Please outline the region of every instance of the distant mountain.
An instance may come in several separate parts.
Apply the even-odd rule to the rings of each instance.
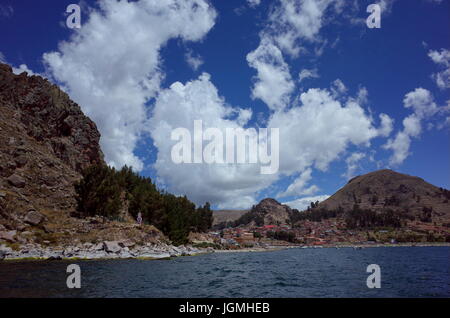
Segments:
[[[292,212],[292,209],[286,205],[284,205],[274,199],[270,198],[266,198],[261,201],[256,205],[255,205],[247,212],[236,219],[223,222],[216,222],[216,227],[221,228],[230,225],[235,227],[242,225],[249,226],[276,225],[280,225],[289,224],[290,220],[290,216]]]
[[[390,170],[380,170],[353,178],[341,189],[328,199],[308,209],[308,211],[300,212],[271,198],[264,199],[258,204],[254,206],[246,213],[238,216],[242,213],[229,214],[229,218],[225,217],[226,213],[222,212],[220,222],[217,218],[215,224],[219,228],[225,226],[240,226],[298,224],[306,220],[318,222],[328,219],[340,219],[353,228],[368,228],[382,226],[391,226],[396,227],[407,226],[408,222],[415,222],[448,226],[450,222],[450,191],[432,185],[419,178],[403,174]]]
[[[424,218],[424,212],[430,214],[433,220],[446,219],[448,220],[450,216],[450,192],[445,189],[436,187],[420,178],[403,174],[390,170],[380,170],[353,178],[342,188],[329,198],[319,204],[319,208],[323,208],[329,210],[334,210],[341,209],[345,211],[350,211],[356,204],[361,209],[377,211],[383,211],[388,209],[401,212],[408,216],[419,218]]]
[[[263,200],[258,204],[251,209],[250,212],[253,216],[255,216],[261,220],[260,222],[264,225],[277,224],[275,225],[287,224],[289,223],[290,215],[292,211],[290,207],[282,204],[276,200],[271,198],[268,198]]]
[[[238,219],[243,215],[249,211],[250,210],[217,210],[213,211],[213,225],[216,225],[225,222],[232,222]]]

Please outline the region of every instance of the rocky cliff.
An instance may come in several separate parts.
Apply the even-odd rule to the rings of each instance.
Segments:
[[[67,211],[75,207],[73,182],[80,178],[80,172],[89,165],[103,162],[103,155],[99,145],[100,135],[94,122],[84,115],[78,105],[69,99],[68,95],[47,80],[39,76],[28,76],[25,72],[19,75],[13,73],[11,67],[5,64],[0,64],[0,137],[2,141],[0,145],[0,210],[3,225],[12,228],[21,228],[25,226],[30,211],[36,211],[35,215],[48,211]]]
[[[131,238],[133,244],[156,244],[165,238],[155,227],[148,225],[137,226],[134,221],[128,222],[115,222],[99,217],[79,218],[71,217],[76,207],[74,183],[81,178],[81,171],[90,165],[104,163],[103,155],[99,145],[100,134],[94,122],[84,115],[78,105],[69,99],[68,95],[47,80],[39,76],[28,76],[26,72],[19,75],[13,74],[11,67],[0,63],[0,163],[0,255],[0,260],[6,252],[11,258],[15,255],[32,256],[41,255],[45,248],[55,248],[60,251],[59,256],[68,246],[82,252],[87,246],[92,249],[97,242],[110,241],[117,242]],[[109,252],[103,249],[106,244],[97,245],[98,250]],[[10,245],[6,249],[4,244]]]
[[[254,207],[253,206],[252,212],[262,217],[265,225],[276,224],[288,224],[291,211],[290,207],[287,206],[280,203],[274,199],[269,198],[263,200]]]

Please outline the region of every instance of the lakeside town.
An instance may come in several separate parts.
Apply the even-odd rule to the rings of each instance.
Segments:
[[[364,231],[360,229],[351,230],[346,227],[345,220],[337,218],[324,220],[317,222],[306,220],[296,223],[294,227],[286,223],[258,225],[250,224],[210,230],[204,233],[189,233],[189,243],[183,245],[175,246],[154,227],[134,221],[126,222],[111,221],[101,217],[91,217],[84,220],[78,229],[74,223],[71,227],[73,233],[77,233],[77,238],[70,234],[67,241],[54,244],[49,240],[36,241],[17,233],[6,232],[11,237],[1,236],[0,258],[6,261],[23,260],[104,259],[138,259],[145,260],[168,259],[183,256],[192,256],[202,254],[218,252],[254,252],[269,251],[290,248],[304,248],[351,247],[356,248],[386,246],[450,246],[449,242],[445,240],[436,240],[437,236],[443,237],[449,229],[445,227],[411,221],[407,229],[379,228]],[[103,239],[99,239],[98,231],[102,232]],[[44,238],[51,239],[51,233]],[[416,233],[424,233],[421,237]]]
[[[347,229],[343,220],[332,219],[319,222],[303,221],[301,226],[292,227],[287,224],[255,226],[247,226],[226,228],[219,231],[212,231],[208,233],[209,240],[203,237],[203,241],[192,240],[201,246],[206,241],[212,242],[222,249],[236,250],[238,249],[259,247],[264,248],[280,246],[323,247],[349,245],[353,246],[362,245],[369,246],[373,245],[394,244],[403,245],[401,244],[416,245],[423,244],[427,245],[432,244],[444,244],[448,242],[428,238],[420,240],[402,239],[414,236],[416,232],[433,233],[438,236],[444,236],[448,232],[448,228],[430,225],[426,229],[420,222],[412,222],[409,228],[400,232],[392,229],[377,229],[369,231],[353,230]],[[206,244],[202,246],[210,246]]]

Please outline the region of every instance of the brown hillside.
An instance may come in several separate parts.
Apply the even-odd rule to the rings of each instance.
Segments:
[[[391,170],[380,170],[356,177],[350,180],[347,185],[338,191],[333,196],[322,202],[318,206],[333,210],[341,207],[345,210],[351,210],[356,203],[360,208],[381,211],[389,208],[393,210],[402,211],[411,215],[417,216],[422,215],[424,209],[432,209],[433,217],[449,219],[450,215],[449,193],[444,189],[440,188],[428,183],[421,178],[395,172]]]
[[[104,163],[103,156],[99,143],[100,135],[94,122],[84,115],[78,105],[70,100],[69,96],[47,80],[39,76],[28,76],[25,72],[19,75],[13,74],[11,67],[0,63],[0,158],[0,245],[6,242],[10,244],[74,244],[78,242],[94,242],[104,240],[116,240],[130,238],[140,242],[153,241],[163,236],[154,226],[136,227],[135,223],[112,222],[100,217],[79,219],[71,216],[76,206],[74,182],[81,178],[81,171],[92,164]]]
[[[216,225],[225,222],[230,222],[234,221],[238,219],[243,215],[249,211],[247,210],[216,210],[214,211],[213,212],[213,225]]]
[[[13,74],[11,67],[5,64],[0,64],[0,137],[3,142],[0,145],[0,187],[3,198],[1,202],[3,216],[14,218],[11,222],[16,223],[30,210],[67,210],[73,208],[75,204],[73,182],[80,178],[80,172],[89,165],[103,162],[103,156],[99,144],[100,135],[94,122],[84,115],[79,106],[69,99],[68,95],[47,80],[39,76],[28,76],[25,72],[19,75]],[[8,213],[14,211],[14,216]]]

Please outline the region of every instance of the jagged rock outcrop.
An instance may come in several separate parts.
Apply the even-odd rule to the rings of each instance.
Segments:
[[[71,100],[67,94],[48,81],[39,76],[28,76],[25,72],[19,75],[13,73],[11,67],[5,64],[0,64],[0,104],[3,113],[7,110],[9,117],[3,116],[2,121],[2,128],[14,127],[18,131],[6,140],[11,144],[20,144],[14,151],[14,160],[17,167],[25,166],[28,161],[26,147],[20,145],[23,132],[35,141],[43,143],[53,155],[61,160],[73,170],[79,172],[91,164],[103,162],[103,156],[99,144],[100,134],[97,129],[95,123],[83,114],[79,106]]]
[[[79,106],[69,99],[68,95],[47,80],[39,76],[28,76],[25,72],[19,75],[14,74],[10,66],[0,63],[0,137],[2,141],[0,146],[0,223],[11,229],[22,228],[28,225],[39,225],[43,220],[38,216],[48,211],[61,212],[74,210],[75,204],[73,183],[81,177],[80,172],[90,165],[103,162],[103,155],[99,145],[100,134],[97,129],[95,123],[83,114]]]
[[[290,216],[291,210],[290,206],[284,205],[272,198],[268,198],[263,200],[258,204],[252,208],[252,212],[263,217],[264,223],[265,225],[276,224],[288,224]]]
[[[42,222],[44,221],[44,216],[40,213],[36,211],[32,210],[28,212],[24,219],[25,222],[32,225],[38,225]]]
[[[280,203],[274,199],[270,198],[264,199],[256,205],[252,207],[250,211],[241,216],[238,220],[235,221],[235,225],[246,225],[251,226],[258,225],[256,226],[267,225],[284,225],[289,224],[292,211],[290,207],[286,205]]]

